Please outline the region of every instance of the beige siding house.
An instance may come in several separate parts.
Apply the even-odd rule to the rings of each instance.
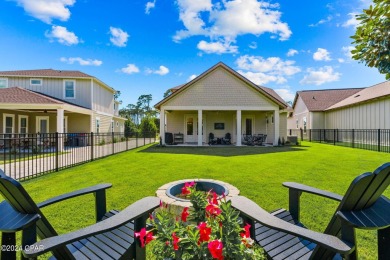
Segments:
[[[337,89],[329,90],[319,90],[301,91],[297,92],[293,105],[293,112],[288,119],[288,129],[303,129],[305,133],[309,129],[390,129],[390,82],[388,81],[366,88]]]
[[[42,70],[0,71],[0,133],[42,133],[57,132],[78,133],[95,132],[104,133],[124,131],[124,118],[119,117],[119,102],[114,100],[115,90],[96,78],[79,71],[66,71],[46,69]]]
[[[214,134],[215,138],[223,138],[228,132],[231,136],[233,145],[241,146],[243,135],[250,135],[263,134],[267,135],[266,143],[277,144],[279,138],[286,137],[287,115],[287,104],[271,89],[256,85],[223,63],[219,63],[188,83],[172,89],[172,94],[154,106],[160,111],[160,131],[163,145],[165,142],[165,133],[183,134],[183,143],[201,145],[208,143],[210,133]]]

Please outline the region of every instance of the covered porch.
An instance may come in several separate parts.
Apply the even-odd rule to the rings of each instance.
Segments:
[[[280,135],[279,131],[280,113],[279,109],[268,110],[244,108],[227,108],[224,110],[220,108],[211,109],[209,108],[183,110],[183,109],[168,109],[160,111],[160,132],[162,144],[192,145],[199,146],[214,144],[230,144],[236,146],[257,144],[262,145],[266,144],[277,145]]]

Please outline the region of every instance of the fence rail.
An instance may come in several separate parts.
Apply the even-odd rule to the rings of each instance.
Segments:
[[[390,153],[390,129],[312,129],[305,131],[302,129],[289,129],[288,132],[290,136],[297,136],[302,141],[317,142],[331,144],[335,145],[368,150]]]
[[[36,134],[0,134],[0,167],[6,175],[21,180],[41,175],[50,172],[54,172],[118,153],[156,142],[156,133],[151,133],[146,133],[108,133],[58,133]]]

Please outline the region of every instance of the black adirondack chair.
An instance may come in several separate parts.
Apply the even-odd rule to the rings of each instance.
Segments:
[[[145,249],[140,247],[139,239],[134,240],[134,230],[139,230],[144,226],[149,213],[159,206],[159,199],[155,197],[146,197],[134,203],[120,212],[113,210],[106,213],[106,199],[105,190],[111,187],[111,184],[102,184],[76,191],[53,198],[39,204],[35,203],[20,183],[0,172],[0,193],[5,199],[0,205],[0,230],[2,234],[2,248],[12,248],[15,244],[15,232],[21,230],[22,236],[23,258],[33,258],[50,251],[55,259],[145,259]],[[59,236],[40,209],[61,201],[90,193],[94,193],[96,204],[96,217],[97,223],[88,227]],[[1,259],[16,259],[16,254],[14,250],[8,251],[4,249],[1,253]],[[37,233],[41,240],[36,243]],[[74,209],[75,215],[78,209]]]
[[[247,198],[240,196],[232,198],[232,206],[241,211],[243,216],[252,226],[251,232],[255,241],[263,247],[269,259],[340,259],[341,256],[347,259],[357,259],[355,228],[377,230],[378,234],[378,259],[390,259],[390,200],[382,194],[390,184],[390,163],[386,163],[371,173],[365,173],[355,178],[348,189],[344,196],[310,187],[305,185],[287,182],[282,185],[289,188],[289,211],[282,209],[269,213]],[[300,204],[299,198],[303,192],[310,193],[341,202],[323,234],[306,229],[299,220]]]

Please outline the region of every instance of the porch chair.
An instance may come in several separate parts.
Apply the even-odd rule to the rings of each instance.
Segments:
[[[358,259],[358,254],[356,246],[355,228],[377,230],[378,236],[378,259],[390,259],[390,200],[382,194],[390,184],[390,163],[386,163],[371,173],[365,173],[355,178],[350,185],[344,196],[296,183],[287,182],[282,185],[289,188],[289,211],[281,209],[268,213],[248,198],[240,196],[232,197],[232,206],[241,211],[243,217],[252,225],[251,234],[255,241],[262,246],[270,259],[339,259],[343,257],[347,259]],[[300,207],[300,196],[304,192],[339,201],[340,203],[323,234],[306,229],[299,219]]]
[[[254,145],[253,141],[253,137],[252,135],[248,135],[244,134],[243,137],[243,144],[247,145],[252,146]]]
[[[214,134],[210,132],[209,135],[209,140],[208,144],[210,145],[214,145],[217,144],[217,138],[216,140]]]
[[[2,246],[6,247],[15,245],[15,231],[22,231],[22,246],[24,250],[22,258],[35,258],[44,253],[51,251],[54,259],[145,259],[145,249],[140,247],[139,239],[134,240],[134,230],[138,231],[144,226],[149,213],[159,206],[159,199],[155,197],[146,197],[134,203],[120,212],[113,210],[106,213],[106,199],[105,190],[113,186],[109,184],[101,184],[62,195],[52,198],[37,205],[18,181],[4,175],[0,170],[0,193],[6,200],[0,203],[0,230],[2,234]],[[95,199],[96,224],[81,229],[67,234],[59,235],[42,212],[42,208],[61,201],[90,193],[94,193]],[[1,251],[0,259],[16,259],[16,251]],[[36,234],[41,240],[36,243]],[[73,214],[77,214],[76,208]],[[31,245],[33,247],[25,247]]]
[[[230,133],[226,133],[224,138],[223,139],[223,143],[226,144],[231,144],[231,134]]]

